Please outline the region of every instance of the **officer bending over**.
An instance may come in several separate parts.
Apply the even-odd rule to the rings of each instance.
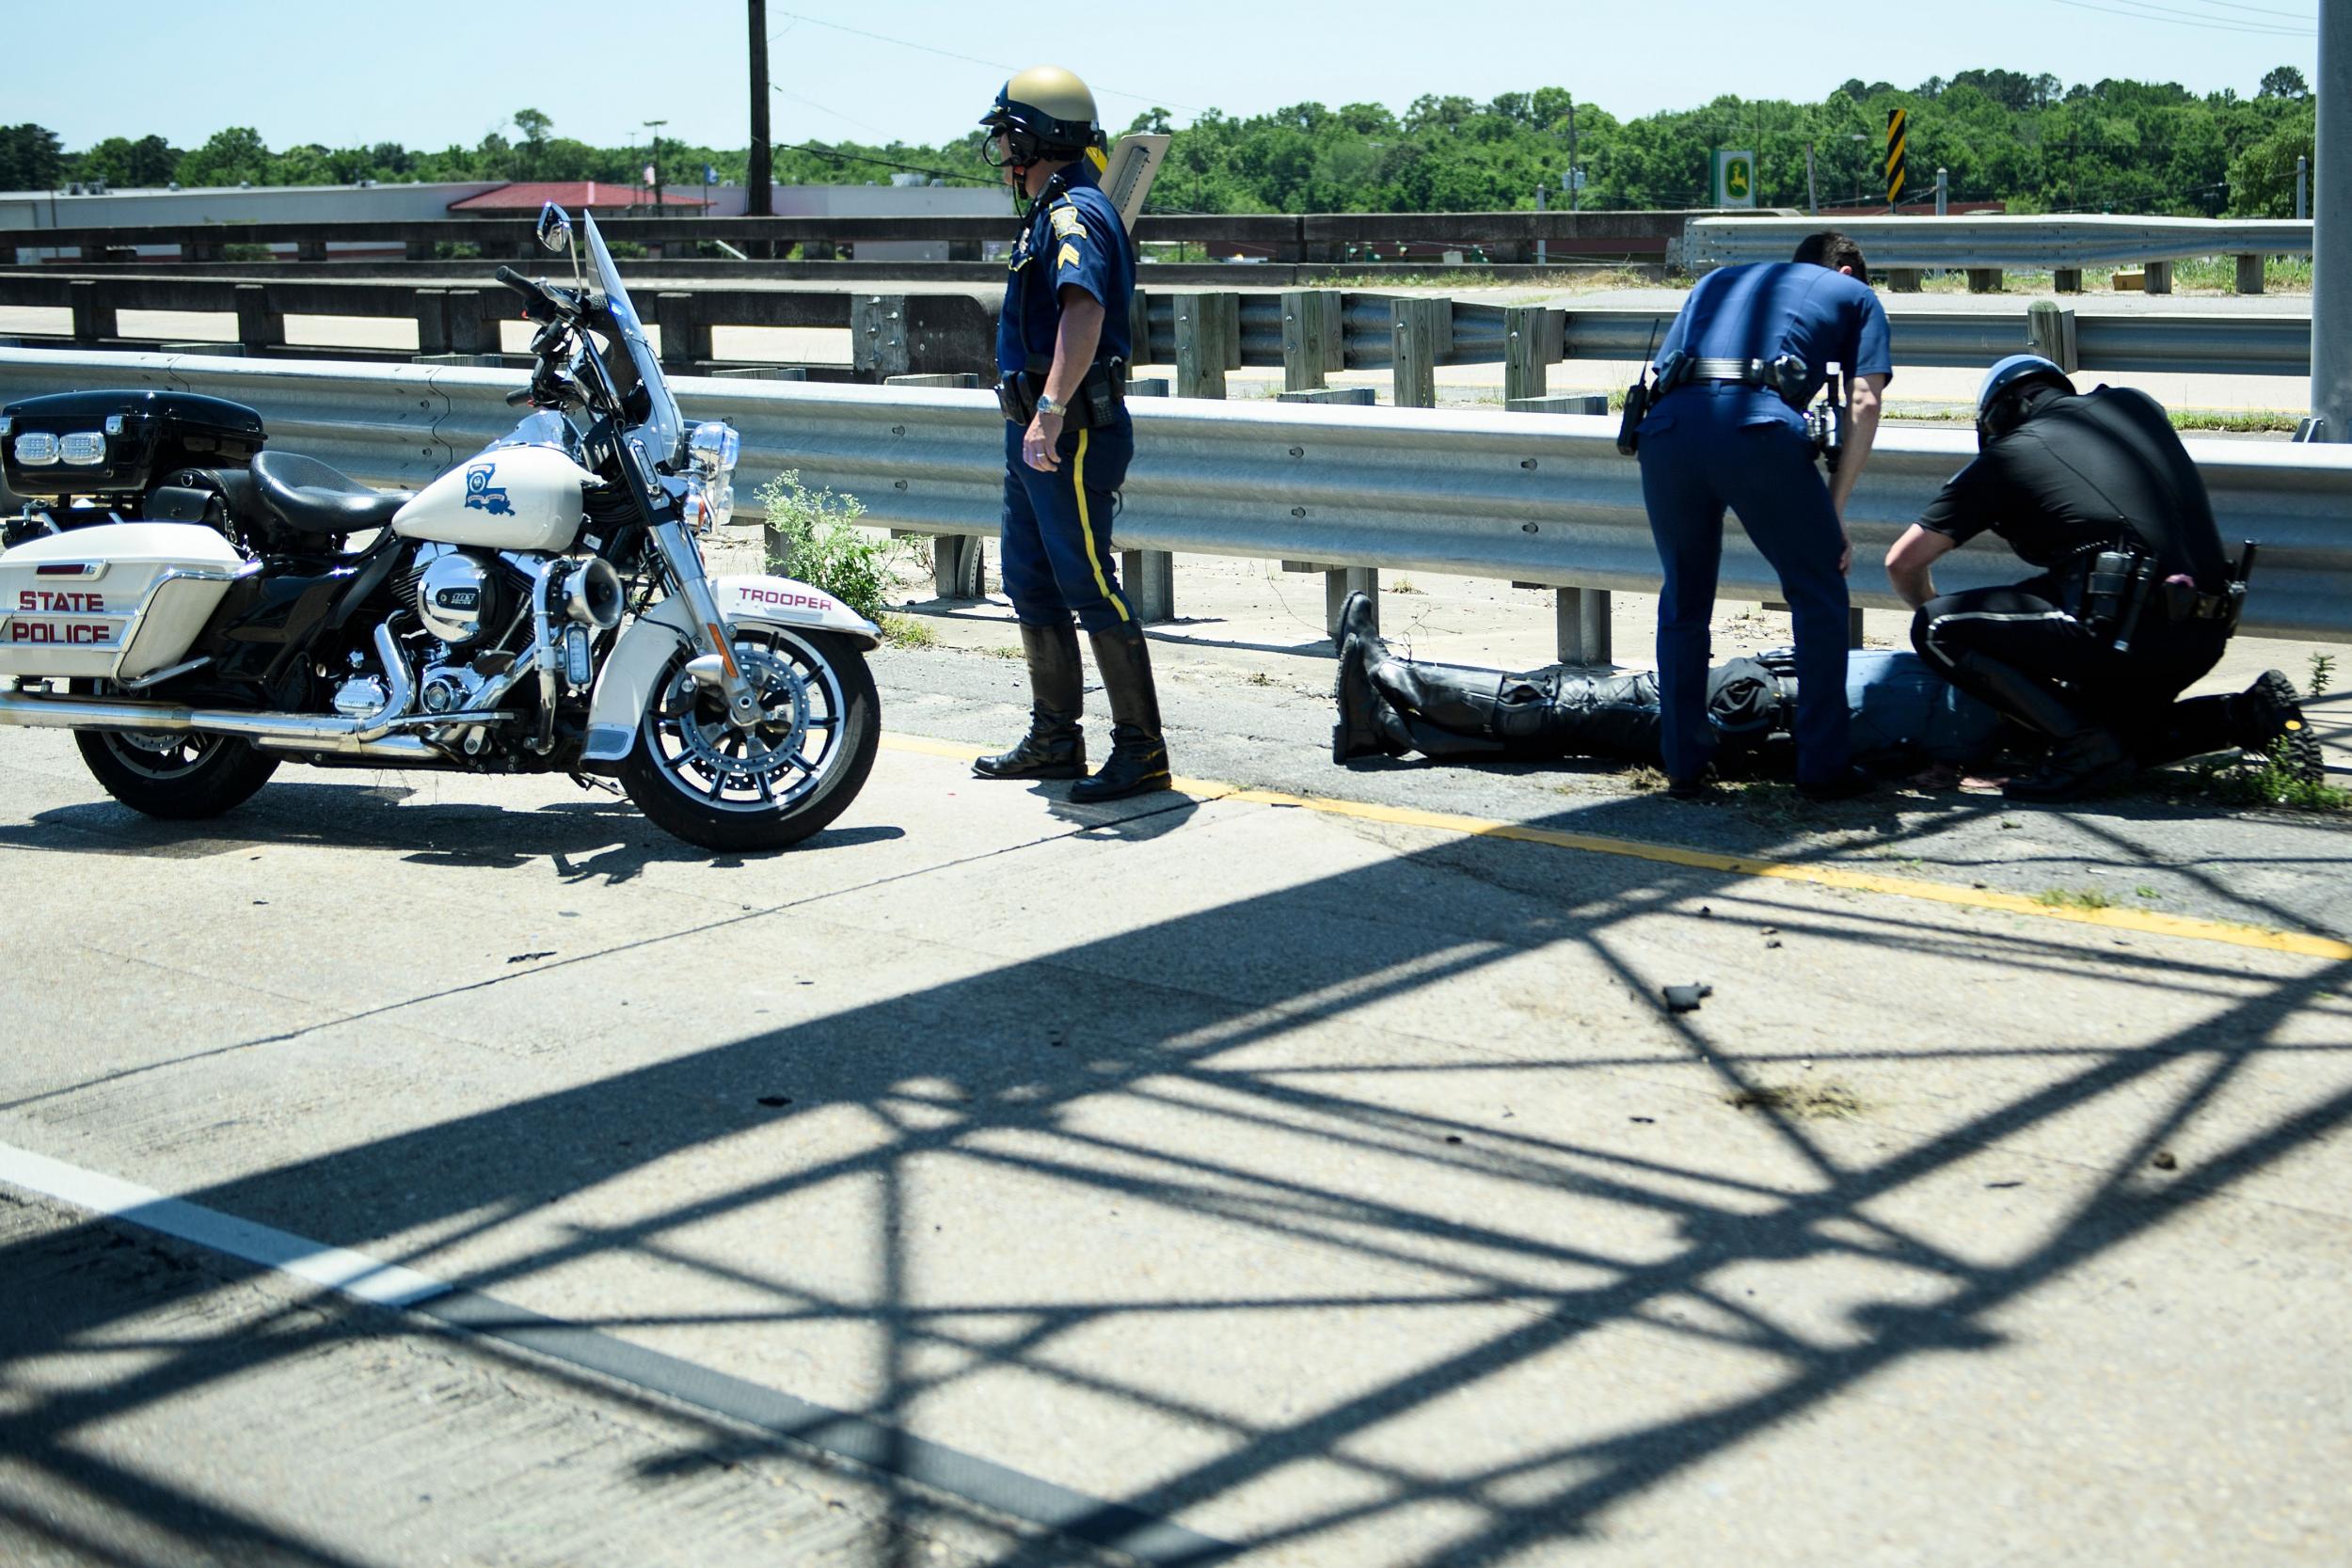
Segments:
[[[1915,610],[1913,644],[1938,673],[2048,742],[2042,766],[2009,782],[2006,793],[2024,800],[2071,800],[2113,786],[2152,763],[2236,745],[2259,750],[2285,737],[2290,761],[2310,777],[2320,772],[2320,752],[2285,675],[2270,671],[2245,693],[2173,703],[2180,692],[2213,668],[2236,625],[2246,586],[2226,560],[2204,484],[2161,406],[2141,391],[2103,387],[2080,395],[2054,361],[2026,354],[2003,359],[1987,373],[1979,395],[1979,457],[1950,481],[1924,516],[1896,542],[1885,562],[1892,587]],[[1939,595],[1931,579],[1932,563],[1989,528],[2041,574],[2015,585]]]
[[[1874,440],[1881,391],[1892,375],[1888,327],[1859,248],[1844,234],[1825,230],[1803,241],[1792,262],[1734,266],[1710,273],[1692,291],[1658,357],[1653,400],[1636,433],[1645,506],[1664,572],[1656,638],[1669,792],[1680,797],[1700,793],[1712,738],[1704,717],[1709,634],[1727,506],[1777,574],[1791,611],[1801,683],[1796,730],[1798,787],[1809,796],[1830,800],[1856,793],[1869,782],[1851,766],[1844,683],[1849,603],[1844,577],[1851,553],[1841,517]],[[1845,372],[1851,420],[1833,481],[1824,484],[1803,410],[1825,383],[1832,362]]]
[[[1031,729],[1011,750],[975,761],[974,771],[986,778],[1073,779],[1073,801],[1105,801],[1168,787],[1170,777],[1148,648],[1140,622],[1119,587],[1110,527],[1135,445],[1124,402],[1136,261],[1131,239],[1097,180],[1104,142],[1091,93],[1076,76],[1057,67],[1036,67],[1010,78],[979,123],[993,132],[985,155],[1000,168],[1027,221],[1012,253],[997,342],[1007,459],[1001,542],[1003,581],[1018,618],[1033,699]],[[1088,778],[1081,719],[1084,682],[1073,614],[1089,634],[1114,721],[1112,752],[1099,771]]]

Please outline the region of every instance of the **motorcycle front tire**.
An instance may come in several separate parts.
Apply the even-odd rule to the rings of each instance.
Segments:
[[[676,752],[660,738],[676,738],[676,724],[660,717],[657,705],[641,718],[635,744],[620,768],[619,780],[630,800],[660,829],[691,844],[723,853],[765,852],[791,847],[826,827],[852,802],[871,769],[879,745],[879,696],[863,650],[836,636],[820,632],[787,632],[763,627],[747,634],[754,642],[766,642],[817,679],[820,671],[829,672],[838,689],[839,706],[833,745],[815,787],[787,804],[763,809],[745,802],[731,807],[718,803],[693,783],[692,770],[676,767]],[[675,677],[685,657],[682,652],[664,683]],[[743,639],[738,638],[739,656],[746,651]]]

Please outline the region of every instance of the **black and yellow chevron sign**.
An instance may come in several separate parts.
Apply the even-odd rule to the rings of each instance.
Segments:
[[[1886,178],[1887,199],[1891,207],[1898,204],[1905,186],[1906,111],[1899,107],[1888,110],[1884,170]]]

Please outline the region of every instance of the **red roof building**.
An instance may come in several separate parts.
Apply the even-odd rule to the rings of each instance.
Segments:
[[[592,182],[513,182],[449,204],[449,212],[468,214],[534,214],[551,200],[572,213],[593,212],[608,215],[656,205],[654,196],[645,186]],[[659,206],[671,209],[707,210],[710,201],[664,190],[659,197]]]

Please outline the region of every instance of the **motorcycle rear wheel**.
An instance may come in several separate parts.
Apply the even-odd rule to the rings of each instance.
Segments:
[[[833,634],[762,626],[739,628],[732,644],[738,665],[758,689],[771,721],[746,732],[733,727],[716,692],[699,688],[685,669],[692,650],[682,647],[666,669],[640,722],[635,743],[619,772],[629,798],[658,827],[701,847],[731,853],[774,850],[798,843],[830,824],[855,798],[870,771],[879,743],[878,695],[862,650]]]
[[[188,733],[152,735],[115,731],[75,730],[72,736],[87,768],[109,795],[143,815],[169,820],[194,820],[218,816],[245,802],[266,784],[280,764],[278,759],[234,736]]]

